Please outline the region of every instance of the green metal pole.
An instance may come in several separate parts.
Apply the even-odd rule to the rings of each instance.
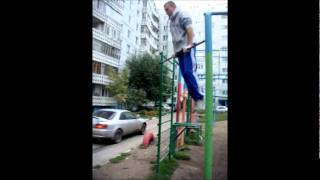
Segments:
[[[204,160],[204,178],[205,180],[209,180],[213,179],[212,176],[212,168],[213,170],[212,163],[213,154],[212,137],[212,130],[213,108],[213,80],[212,76],[213,72],[212,61],[212,34],[211,17],[212,13],[205,13],[205,52],[206,50],[205,57],[206,78],[205,103],[205,147],[204,151],[205,155]]]
[[[156,173],[156,174],[158,178],[160,166],[160,151],[161,135],[161,131],[162,113],[162,102],[163,84],[163,61],[164,57],[163,56],[163,52],[161,52],[160,55],[160,84],[159,101],[159,113],[158,130],[158,138],[157,155]]]
[[[173,97],[174,91],[174,85],[175,69],[175,60],[173,57],[173,62],[172,66],[173,70],[172,74],[171,89],[171,113],[170,130],[170,136],[169,153],[169,159],[171,159],[172,152],[174,147],[173,141],[172,137],[173,138],[172,130],[173,128],[172,129],[173,121],[173,113],[174,105],[173,107],[174,103],[174,95]]]
[[[187,108],[187,122],[190,123],[191,121],[191,98],[190,93],[188,93],[187,102],[186,104]]]

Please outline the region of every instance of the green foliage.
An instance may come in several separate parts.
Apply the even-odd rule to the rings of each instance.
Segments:
[[[138,89],[142,90],[147,93],[146,94],[146,98],[151,101],[156,101],[159,99],[160,77],[160,58],[161,57],[157,56],[154,57],[148,54],[145,54],[137,56],[132,56],[127,62],[127,66],[130,72],[129,81],[129,88]],[[170,80],[168,76],[168,69],[165,65],[163,68],[163,81],[164,87],[163,92],[168,94],[170,85]],[[169,97],[165,97],[163,98],[167,98]]]
[[[131,87],[128,91],[127,107],[130,109],[135,106],[140,106],[147,102],[146,97],[146,93],[145,91],[141,89],[137,90],[138,89],[131,89]]]
[[[118,156],[109,160],[111,163],[118,163],[125,159],[126,157],[130,155],[130,153],[120,153],[122,154]]]
[[[109,77],[112,82],[108,85],[107,86],[108,91],[109,91],[113,94],[115,99],[121,104],[125,104],[127,102],[128,96],[128,86],[129,72],[127,68],[125,68],[121,71],[118,73],[112,68],[109,67],[107,71]]]
[[[185,152],[181,151],[179,151],[175,153],[174,156],[176,159],[181,160],[190,160],[191,159],[189,155],[185,154]]]
[[[169,161],[169,158],[167,158],[160,162],[159,172],[159,176],[157,177],[155,173],[150,177],[146,179],[150,180],[170,180],[173,173],[178,166],[178,163],[176,159],[172,158]],[[155,170],[155,169],[154,165],[152,169]]]
[[[191,132],[187,135],[186,135],[184,140],[185,142],[185,144],[190,145],[200,145],[199,141],[198,143],[197,140],[196,133],[192,132]]]

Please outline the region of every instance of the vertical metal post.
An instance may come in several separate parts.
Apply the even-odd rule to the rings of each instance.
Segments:
[[[189,92],[188,94],[187,101],[186,106],[187,104],[187,122],[190,123],[191,121],[191,110],[192,112],[191,105],[191,97]]]
[[[159,175],[160,163],[160,150],[161,136],[161,132],[162,114],[162,102],[163,84],[163,52],[161,52],[160,55],[160,84],[159,101],[159,113],[158,130],[158,137],[157,156],[156,173],[157,177]]]
[[[173,57],[172,69],[173,67],[171,86],[171,113],[170,130],[170,136],[169,153],[169,159],[171,159],[172,152],[174,149],[173,136],[173,130],[172,132],[173,128],[173,113],[174,105],[173,107],[174,103],[174,85],[175,69],[175,60]]]
[[[205,101],[205,143],[205,147],[204,151],[205,155],[204,162],[204,179],[207,180],[211,180],[212,178],[212,166],[213,150],[212,143],[212,130],[213,108],[213,79],[212,74],[213,76],[212,57],[212,26],[211,17],[212,13],[206,13],[204,14],[205,18],[205,60],[206,80]]]

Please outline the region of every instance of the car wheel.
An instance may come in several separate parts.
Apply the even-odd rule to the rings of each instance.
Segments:
[[[140,134],[143,135],[145,133],[146,129],[146,123],[143,123],[143,124],[140,130]]]
[[[116,144],[121,142],[122,138],[122,132],[119,128],[119,131],[118,129],[114,136],[113,140],[114,144],[115,142]]]

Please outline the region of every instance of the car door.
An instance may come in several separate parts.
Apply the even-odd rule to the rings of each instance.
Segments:
[[[130,120],[128,120],[127,113],[128,112],[123,112],[120,114],[119,121],[120,126],[123,130],[123,135],[127,135],[127,134],[131,133],[132,130],[130,126]]]
[[[127,115],[129,116],[131,127],[132,125],[132,131],[134,132],[138,131],[141,127],[141,124],[137,117],[133,113],[129,112],[128,113]]]

